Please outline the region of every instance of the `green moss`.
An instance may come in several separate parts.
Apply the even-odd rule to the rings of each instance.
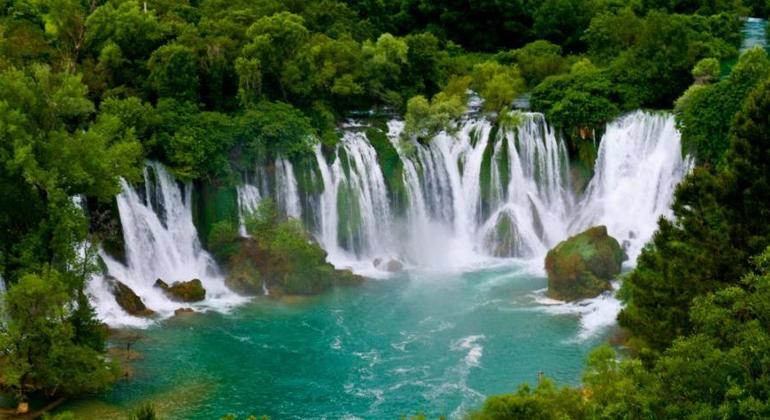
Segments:
[[[616,240],[608,235],[606,226],[598,226],[572,237],[560,243],[547,254],[545,265],[548,276],[548,295],[554,298],[564,300],[573,300],[594,297],[603,291],[611,289],[609,281],[620,273],[622,262],[625,258],[625,254]]]
[[[495,191],[498,186],[492,184],[492,161],[494,153],[494,147],[499,129],[496,124],[490,131],[487,144],[483,154],[480,170],[480,192],[482,216],[484,220],[490,216],[493,203]]]
[[[237,244],[238,253],[230,257],[226,265],[228,274],[226,280],[229,287],[240,293],[250,295],[262,294],[263,287],[267,287],[271,294],[294,294],[303,295],[319,293],[335,285],[348,285],[358,283],[363,279],[347,271],[338,271],[326,261],[327,253],[309,237],[298,222],[293,220],[281,221],[274,210],[261,208],[257,212],[257,218],[246,223],[251,237],[233,239]]]
[[[502,192],[502,198],[504,201],[507,197],[507,188],[510,182],[510,166],[509,145],[504,133],[502,134],[500,141],[502,142],[500,151],[497,157],[497,163],[499,174],[500,183],[499,187]]]
[[[496,257],[513,257],[520,256],[521,250],[519,247],[519,233],[509,214],[501,213],[498,218],[493,229],[485,239],[489,252]]]
[[[293,162],[295,176],[297,181],[298,191],[302,208],[302,219],[303,223],[309,230],[313,231],[318,227],[315,209],[312,205],[312,197],[317,197],[321,195],[324,189],[323,181],[319,170],[317,161],[314,156],[305,156]]]
[[[343,248],[354,252],[361,249],[362,241],[361,235],[362,217],[360,210],[359,199],[357,195],[351,190],[347,183],[341,183],[338,189],[337,200],[338,224],[338,242]]]
[[[208,183],[200,182],[195,184],[193,192],[193,219],[199,234],[200,239],[204,246],[208,247],[208,239],[214,224],[222,221],[226,221],[237,224],[238,218],[238,206],[237,191],[235,187],[231,186],[218,186]]]
[[[383,173],[388,190],[392,207],[396,216],[404,216],[408,205],[408,194],[403,179],[404,170],[403,163],[395,148],[387,137],[384,131],[376,128],[370,128],[365,131],[370,143],[376,151],[379,163]]]
[[[171,285],[166,284],[163,280],[157,279],[154,286],[161,289],[168,298],[173,301],[189,303],[201,301],[205,299],[206,291],[202,286],[202,282],[198,279],[194,279],[184,282],[175,282]]]

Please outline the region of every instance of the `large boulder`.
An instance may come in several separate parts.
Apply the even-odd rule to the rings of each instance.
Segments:
[[[611,288],[610,280],[617,276],[621,270],[622,263],[627,257],[617,240],[608,235],[606,226],[598,226],[589,229],[562,242],[548,252],[545,261],[545,267],[548,274],[548,296],[555,299],[569,301],[594,297]]]
[[[154,311],[146,307],[141,298],[127,285],[113,277],[108,277],[107,280],[109,284],[116,301],[122,309],[131,315],[136,316],[141,316],[146,317],[154,315]]]
[[[264,294],[264,281],[257,265],[256,259],[249,259],[246,254],[242,253],[230,259],[228,274],[224,281],[227,287],[239,294],[247,296],[255,296]]]
[[[161,289],[170,300],[177,302],[198,302],[205,299],[206,292],[199,279],[195,279],[185,282],[175,282],[170,286],[161,279],[157,279],[154,286]]]
[[[336,285],[344,285],[357,284],[363,281],[361,277],[344,270],[337,270],[326,261],[326,254],[320,246],[294,231],[288,229],[283,231],[285,240],[277,244],[265,244],[266,240],[258,240],[254,238],[238,238],[238,252],[230,257],[226,266],[228,274],[225,281],[229,288],[241,294],[253,296],[265,294],[266,289],[270,295],[311,295],[320,293]]]

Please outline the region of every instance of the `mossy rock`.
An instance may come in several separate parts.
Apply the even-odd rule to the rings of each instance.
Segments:
[[[358,284],[364,279],[347,270],[337,270],[326,261],[326,253],[315,243],[295,229],[290,229],[285,226],[275,231],[276,243],[271,243],[269,238],[239,238],[239,252],[230,258],[227,267],[228,275],[226,279],[227,286],[236,292],[245,295],[261,295],[265,286],[272,295],[311,295],[320,293],[333,286]]]
[[[161,279],[157,279],[154,286],[161,289],[170,300],[177,302],[198,302],[205,299],[206,292],[202,285],[202,283],[199,279],[195,279],[185,282],[175,282],[170,286]]]
[[[518,228],[511,215],[506,212],[501,212],[497,217],[494,227],[485,235],[484,242],[488,252],[493,256],[503,258],[523,256],[525,250],[520,239],[520,234]]]
[[[117,202],[115,198],[107,202],[102,202],[91,197],[87,202],[88,217],[90,225],[90,229],[105,252],[116,260],[127,266],[127,263],[123,233]]]
[[[627,257],[617,240],[608,235],[606,226],[598,226],[589,229],[562,242],[548,252],[545,261],[545,267],[548,274],[548,296],[555,299],[570,301],[594,297],[611,288],[610,280],[617,276],[621,272],[622,263]]]
[[[263,294],[263,280],[254,258],[249,258],[247,253],[240,252],[231,258],[228,265],[229,267],[228,274],[225,279],[226,286],[235,292],[242,295],[249,296],[255,296]]]
[[[130,287],[113,277],[109,277],[105,280],[109,283],[116,301],[122,309],[131,315],[135,316],[148,317],[154,315],[154,311],[146,307],[142,300]]]

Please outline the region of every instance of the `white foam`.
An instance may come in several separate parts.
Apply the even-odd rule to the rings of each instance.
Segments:
[[[612,282],[613,290],[602,294],[594,298],[581,300],[574,302],[565,302],[549,298],[545,296],[546,289],[537,290],[534,297],[535,302],[540,305],[537,309],[555,315],[574,315],[579,317],[580,329],[575,339],[581,342],[596,336],[615,324],[617,316],[622,307],[621,302],[614,296],[619,286],[619,282]]]

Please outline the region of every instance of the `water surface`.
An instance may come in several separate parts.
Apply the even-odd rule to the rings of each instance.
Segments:
[[[98,399],[66,407],[85,416],[112,416],[145,400],[153,399],[166,419],[213,419],[228,413],[268,415],[274,418],[395,418],[409,414],[460,416],[465,410],[480,405],[486,395],[513,391],[520,382],[535,383],[540,370],[562,384],[578,383],[586,352],[612,333],[605,326],[613,321],[618,302],[608,298],[598,299],[579,305],[554,305],[542,296],[547,280],[524,265],[516,264],[462,274],[411,274],[385,280],[373,280],[360,287],[336,289],[319,297],[283,299],[261,297],[229,314],[213,313],[169,320],[143,331],[146,337],[135,346],[144,357],[133,365],[137,373],[133,381],[120,383],[114,391]]]

